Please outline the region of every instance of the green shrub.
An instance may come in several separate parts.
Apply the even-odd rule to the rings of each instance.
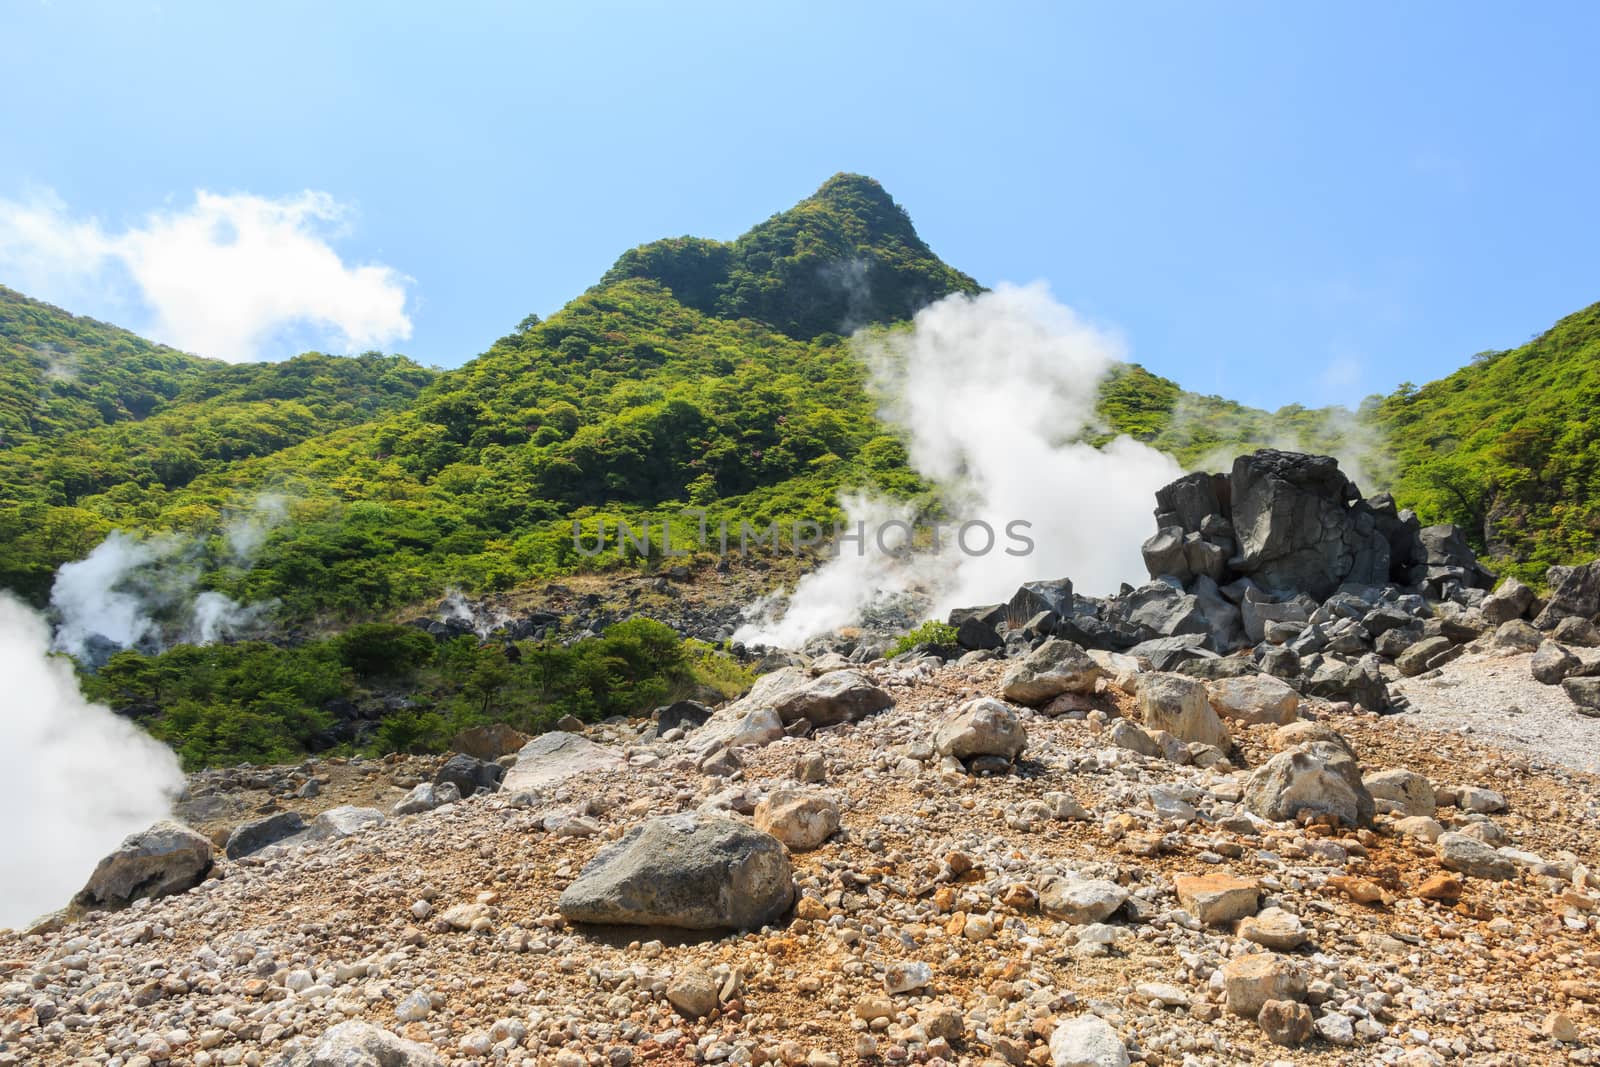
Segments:
[[[889,650],[889,656],[897,656],[924,644],[949,646],[955,643],[957,632],[956,627],[936,620],[929,620],[899,638]]]
[[[435,653],[435,641],[430,635],[414,627],[387,623],[366,623],[353,626],[333,640],[342,664],[364,679],[385,678],[401,679],[410,677],[421,667],[431,661]]]

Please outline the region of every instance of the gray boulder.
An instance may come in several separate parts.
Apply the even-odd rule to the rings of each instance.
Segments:
[[[1043,704],[1064,693],[1092,694],[1102,673],[1100,666],[1084,649],[1073,642],[1051,637],[1004,673],[1001,683],[1004,699],[1031,706]]]
[[[1026,747],[1026,729],[1013,710],[1002,702],[989,698],[978,698],[962,706],[936,729],[933,742],[939,755],[952,756],[965,761],[980,756],[996,756],[1014,761]]]
[[[786,668],[759,678],[747,695],[725,710],[769,707],[776,712],[785,726],[804,718],[814,726],[822,727],[855,721],[891,705],[893,701],[887,692],[871,683],[863,674],[854,670],[835,670],[814,678],[804,668]]]
[[[1577,713],[1590,717],[1600,717],[1600,677],[1568,677],[1561,683],[1564,691],[1573,704]]]
[[[534,738],[518,752],[516,764],[502,778],[502,789],[508,792],[520,792],[544,789],[556,785],[573,777],[622,768],[625,761],[621,755],[594,742],[579,734],[553,731]]]
[[[460,796],[469,798],[481,790],[493,792],[499,788],[506,769],[495,762],[488,762],[463,753],[457,753],[450,756],[435,774],[434,781],[436,785],[448,782],[455,786]]]
[[[1020,586],[1007,605],[1005,611],[1006,626],[1013,629],[1020,629],[1040,613],[1049,612],[1061,618],[1074,612],[1074,599],[1073,586],[1070,579],[1063,578],[1054,580],[1028,582]]]
[[[1494,880],[1508,880],[1515,877],[1516,867],[1513,861],[1501,855],[1494,849],[1475,838],[1459,832],[1447,832],[1439,836],[1435,844],[1442,865],[1446,868],[1473,877]]]
[[[336,1025],[324,1033],[311,1048],[288,1051],[272,1061],[273,1067],[444,1067],[444,1061],[429,1047],[403,1039],[393,1033],[361,1020],[351,1020]]]
[[[1582,668],[1583,664],[1582,660],[1567,649],[1552,641],[1547,640],[1541,644],[1530,662],[1530,670],[1536,680],[1547,685],[1557,685]]]
[[[1329,657],[1319,664],[1304,683],[1304,695],[1331,701],[1347,701],[1373,712],[1383,712],[1392,705],[1382,673],[1381,663],[1375,654],[1368,654],[1355,663],[1346,663]]]
[[[1127,655],[1139,661],[1152,671],[1172,671],[1195,661],[1217,659],[1216,653],[1207,648],[1209,637],[1198,632],[1150,639],[1138,643],[1126,651]]]
[[[1194,575],[1188,564],[1184,530],[1177,526],[1168,526],[1160,529],[1143,543],[1141,550],[1146,569],[1152,578],[1172,577],[1186,583]]]
[[[597,855],[559,897],[559,911],[569,922],[651,926],[712,930],[752,930],[778,921],[792,905],[795,892],[788,852],[778,839],[738,820],[691,813],[654,818],[636,826]]]
[[[307,823],[299,812],[285,811],[245,823],[234,829],[229,837],[224,850],[226,857],[236,860],[305,831]]]
[[[1141,640],[1181,634],[1210,635],[1211,628],[1196,597],[1168,581],[1153,581],[1116,598],[1108,607],[1109,620],[1113,625],[1138,635]]]
[[[1363,783],[1358,765],[1345,748],[1328,741],[1314,741],[1278,753],[1254,771],[1247,781],[1242,801],[1246,809],[1261,818],[1276,821],[1294,820],[1302,813],[1334,815],[1348,827],[1370,824],[1375,809],[1374,800]]]
[[[310,824],[309,833],[313,839],[322,840],[340,839],[384,824],[387,820],[379,809],[346,805],[342,805],[325,811],[317,815]]]
[[[958,625],[956,643],[963,649],[970,651],[997,650],[1004,647],[1004,642],[993,625],[974,615],[966,618]]]
[[[1240,605],[1243,626],[1248,639],[1257,645],[1265,639],[1266,626],[1270,623],[1309,623],[1312,610],[1304,601],[1297,599],[1276,603],[1252,584],[1246,590]]]
[[[1203,574],[1194,579],[1192,591],[1208,627],[1208,647],[1219,653],[1225,654],[1252,644],[1247,638],[1243,624],[1241,610],[1225,597],[1213,577]]]
[[[1512,652],[1531,652],[1536,650],[1545,638],[1541,632],[1529,623],[1521,619],[1514,619],[1499,625],[1491,641],[1495,648]]]
[[[1568,647],[1580,647],[1589,648],[1600,647],[1600,631],[1591,620],[1574,616],[1570,616],[1561,620],[1550,633],[1551,638]]]
[[[1563,618],[1574,617],[1592,621],[1600,614],[1600,559],[1587,564],[1575,567],[1555,566],[1548,569],[1545,581],[1551,591],[1546,605],[1535,620],[1535,625],[1542,630],[1552,630]]]
[[[1507,577],[1479,606],[1479,610],[1490,625],[1499,626],[1514,619],[1522,618],[1534,604],[1535,594],[1531,588],[1513,577]]]
[[[1140,677],[1137,700],[1145,728],[1152,730],[1164,730],[1183,741],[1194,741],[1213,746],[1225,752],[1232,746],[1231,735],[1209,703],[1207,685],[1203,681],[1177,674],[1154,672]]]
[[[674,729],[681,729],[686,732],[691,731],[705,724],[713,715],[712,709],[699,701],[691,700],[680,700],[659,709],[656,715],[657,731],[660,735]]]
[[[73,905],[85,909],[117,909],[143,898],[157,898],[183,892],[199,884],[210,872],[214,864],[212,843],[203,836],[177,823],[162,820],[143,832],[128,836],[116,850],[101,860],[83,888],[74,898]]]

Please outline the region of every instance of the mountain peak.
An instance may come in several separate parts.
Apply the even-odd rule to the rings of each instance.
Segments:
[[[731,243],[688,237],[653,242],[626,252],[603,278],[602,285],[630,278],[651,278],[670,289],[680,302],[717,317],[756,319],[796,338],[809,339],[825,333],[846,333],[860,326],[907,319],[923,306],[954,292],[976,292],[980,287],[973,279],[942,262],[917,234],[908,214],[876,180],[863,175],[839,172],[825,181],[812,196],[759,224]]]

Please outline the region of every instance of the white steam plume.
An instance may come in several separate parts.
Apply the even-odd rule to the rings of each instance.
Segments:
[[[230,516],[223,529],[224,537],[233,562],[240,567],[249,566],[271,531],[288,519],[288,498],[279,494],[265,493],[260,495],[248,509]]]
[[[1236,457],[1263,448],[1334,456],[1343,472],[1367,497],[1389,488],[1394,461],[1386,437],[1363,415],[1341,406],[1294,412],[1288,408],[1275,413],[1219,410],[1185,394],[1175,406],[1165,438],[1179,448],[1190,447],[1198,441],[1219,439],[1228,442],[1211,448],[1191,465],[1196,470],[1229,472]]]
[[[175,538],[139,540],[121,531],[114,531],[82,560],[61,565],[51,589],[51,605],[60,620],[55,639],[55,648],[82,660],[89,656],[91,644],[97,637],[120,648],[133,648],[150,640],[160,631],[154,610],[170,602],[170,593],[159,593],[151,583],[130,584],[130,577],[153,565],[171,559],[181,547]],[[186,576],[181,584],[191,584]]]
[[[51,607],[59,622],[53,647],[85,663],[98,664],[114,649],[133,648],[157,652],[173,640],[202,645],[252,632],[277,601],[243,605],[223,593],[199,589],[205,566],[205,549],[201,540],[175,534],[144,539],[115,530],[86,557],[59,567],[51,592]],[[287,518],[287,500],[282,497],[264,494],[248,509],[233,514],[222,529],[227,561],[235,567],[248,568],[271,529]]]
[[[43,618],[7,595],[0,595],[0,676],[6,679],[5,695],[0,698],[0,772],[13,796],[26,798],[26,811],[0,823],[0,850],[9,860],[0,867],[0,925],[18,926],[62,905],[84,884],[96,863],[125,837],[170,814],[171,800],[184,786],[175,754],[131,723],[83,699],[68,661],[48,655],[50,632]]]
[[[855,339],[883,403],[883,416],[906,431],[911,465],[944,492],[953,521],[985,523],[997,535],[992,551],[969,555],[947,529],[943,551],[902,560],[877,552],[869,535],[865,558],[851,549],[799,583],[783,617],[750,623],[736,635],[740,640],[795,647],[809,637],[851,623],[877,595],[927,588],[935,610],[1005,600],[1026,579],[1071,577],[1083,593],[1103,594],[1144,575],[1140,546],[1150,531],[1153,492],[1182,473],[1174,458],[1123,436],[1098,449],[1082,440],[1095,425],[1098,387],[1120,358],[1120,344],[1053,299],[1044,284],[1005,286],[975,297],[952,295],[917,313],[911,331],[861,335]],[[895,505],[859,500],[845,502],[852,524],[865,520],[870,531]],[[1034,549],[1023,555],[1007,554],[1007,527],[1016,520],[1027,521]],[[981,548],[985,538],[980,532],[968,547]]]

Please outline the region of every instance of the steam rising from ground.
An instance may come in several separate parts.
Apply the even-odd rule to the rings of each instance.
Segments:
[[[205,544],[197,538],[175,535],[142,538],[115,530],[85,558],[59,567],[51,592],[51,608],[59,621],[53,647],[85,663],[98,664],[113,650],[127,648],[156,652],[176,641],[202,645],[252,632],[276,603],[241,604],[223,593],[199,588],[208,564]],[[221,534],[226,559],[233,566],[248,568],[271,530],[288,517],[285,498],[268,495],[228,519]]]
[[[1230,471],[1237,456],[1263,448],[1334,456],[1343,472],[1368,496],[1389,488],[1394,459],[1385,436],[1360,414],[1338,405],[1314,410],[1283,409],[1271,416],[1248,410],[1233,413],[1216,409],[1185,394],[1177,403],[1163,440],[1180,450],[1190,448],[1198,441],[1223,439],[1233,443],[1212,448],[1191,465],[1193,470]]]
[[[84,884],[96,863],[125,837],[166,816],[184,782],[173,752],[106,708],[84,701],[68,661],[48,655],[50,632],[43,618],[8,596],[0,595],[0,677],[6,680],[5,696],[0,699],[0,772],[12,797],[22,798],[24,808],[0,824],[0,850],[8,859],[0,868],[0,925],[16,926],[63,905]]]
[[[953,521],[986,523],[997,535],[992,551],[969,555],[947,529],[942,550],[899,559],[876,550],[870,531],[903,506],[865,496],[844,500],[852,524],[866,521],[870,536],[864,557],[848,544],[841,556],[800,581],[782,618],[763,618],[740,629],[739,640],[795,647],[814,635],[854,622],[875,598],[919,588],[928,591],[936,615],[951,607],[1003,601],[1026,579],[1068,576],[1084,593],[1111,593],[1120,582],[1143,577],[1140,545],[1150,531],[1153,491],[1183,473],[1172,457],[1123,436],[1098,449],[1082,439],[1096,427],[1097,387],[1121,357],[1120,343],[1088,323],[1037,285],[1001,287],[975,297],[953,295],[917,313],[911,330],[857,335],[856,343],[882,401],[884,418],[905,430],[911,466],[941,489]],[[1033,551],[1008,555],[1006,529],[1015,520],[1027,520]],[[968,547],[978,548],[985,538],[979,532]]]

